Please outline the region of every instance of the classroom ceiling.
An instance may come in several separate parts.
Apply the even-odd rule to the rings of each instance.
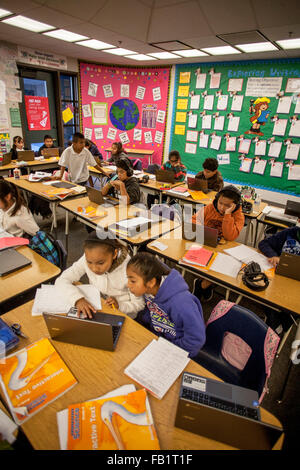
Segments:
[[[172,51],[172,45],[166,43],[177,41],[183,43],[182,49],[187,47],[199,49],[232,44],[251,42],[268,40],[272,41],[293,38],[300,38],[300,0],[294,0],[198,0],[88,0],[84,1],[80,0],[0,0],[0,8],[8,10],[15,14],[21,15],[76,33],[142,54],[161,52],[161,48]],[[249,53],[149,61],[144,62],[118,56],[49,37],[39,33],[35,33],[0,22],[0,39],[25,46],[79,59],[118,64],[143,65],[158,65],[178,63],[207,62],[256,59],[300,57],[300,49],[270,51],[270,52]],[[160,48],[153,46],[160,42]]]

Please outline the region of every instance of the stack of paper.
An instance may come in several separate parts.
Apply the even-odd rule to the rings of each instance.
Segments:
[[[125,374],[145,388],[158,399],[162,399],[166,393],[181,373],[185,368],[189,361],[188,352],[180,348],[160,336],[158,340],[154,339],[149,344],[124,371]]]
[[[67,313],[73,305],[67,299],[63,288],[57,286],[42,284],[41,288],[37,289],[31,315],[35,316],[42,315],[43,312],[49,312],[58,314],[63,313]],[[93,305],[97,310],[101,310],[101,302],[100,293],[96,287],[91,285],[79,285],[75,287],[80,291],[87,301]]]
[[[28,178],[28,181],[33,182],[37,182],[42,181],[46,179],[48,179],[52,177],[52,174],[48,172],[36,171],[38,172],[32,173],[31,172]]]
[[[268,260],[268,258],[249,247],[242,244],[236,247],[224,250],[225,252],[243,263],[247,264],[253,261],[260,265],[262,271],[266,271],[273,268],[272,264]]]
[[[186,263],[198,266],[207,266],[213,255],[213,252],[202,247],[197,245],[192,245],[188,251],[187,251],[182,259],[183,262]]]
[[[236,259],[231,256],[222,253],[218,253],[211,266],[210,267],[211,270],[216,272],[230,276],[234,278],[236,278],[242,266],[242,263]]]
[[[180,195],[184,197],[189,197],[189,192],[186,187],[183,187],[179,186],[168,190],[167,193],[170,194]]]

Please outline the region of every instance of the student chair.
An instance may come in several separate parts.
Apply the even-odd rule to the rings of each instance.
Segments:
[[[142,171],[143,167],[142,166],[142,161],[139,159],[128,159],[131,161],[133,169],[138,171]]]
[[[170,220],[175,221],[181,222],[181,210],[179,204],[174,204],[170,206],[167,204],[156,204],[152,205],[151,210],[152,213],[160,216]]]
[[[151,174],[155,174],[157,170],[161,168],[161,166],[157,164],[152,164],[147,167],[146,172]]]
[[[258,391],[260,403],[267,389],[267,382],[279,342],[279,336],[270,328],[253,312],[245,308],[222,299],[213,310],[206,324],[206,342],[194,360],[226,382]]]

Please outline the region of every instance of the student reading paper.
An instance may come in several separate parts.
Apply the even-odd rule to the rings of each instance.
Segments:
[[[131,259],[127,266],[128,287],[133,294],[137,296],[144,296],[146,304],[145,310],[139,314],[142,323],[147,326],[156,334],[163,337],[183,349],[189,352],[190,357],[195,357],[205,342],[205,326],[203,318],[202,308],[199,300],[189,292],[188,286],[178,271],[174,269],[170,270],[167,266],[162,264],[156,257],[149,253],[140,252]]]
[[[218,192],[213,202],[201,209],[191,218],[194,223],[199,223],[205,226],[218,229],[218,233],[219,237],[229,241],[235,240],[239,235],[244,225],[244,217],[241,206],[241,195],[237,188],[232,185],[228,185]],[[194,291],[195,295],[208,301],[213,297],[213,291],[211,283],[209,281],[197,279],[195,282]]]
[[[127,286],[126,267],[130,259],[127,248],[120,244],[117,239],[103,238],[98,238],[97,233],[93,230],[84,243],[84,255],[69,268],[62,273],[60,277],[56,280],[55,285],[62,287],[71,304],[78,309],[78,314],[83,313],[83,315],[91,318],[96,309],[82,296],[82,292],[72,283],[79,281],[85,273],[88,277],[90,283],[99,289],[99,293],[108,297],[104,301],[112,307],[117,308],[122,312],[133,318],[144,306],[143,298],[131,294]]]

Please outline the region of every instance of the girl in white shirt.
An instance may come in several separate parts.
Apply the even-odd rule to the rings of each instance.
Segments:
[[[99,238],[94,230],[89,235],[87,239],[84,243],[84,255],[69,268],[62,273],[60,277],[56,280],[55,285],[62,287],[71,304],[77,308],[78,314],[82,313],[84,317],[91,318],[96,311],[92,305],[82,296],[82,292],[72,283],[79,281],[85,273],[89,279],[89,283],[95,286],[103,296],[106,296],[105,302],[110,306],[119,310],[130,317],[135,318],[138,312],[144,308],[144,301],[142,297],[137,297],[129,292],[127,285],[126,267],[130,259],[127,248],[120,244],[118,240],[107,238]]]
[[[0,181],[0,226],[7,232],[14,236],[20,237],[24,236],[34,236],[39,229],[39,228],[27,206],[18,188],[13,184],[6,181],[2,178]]]

